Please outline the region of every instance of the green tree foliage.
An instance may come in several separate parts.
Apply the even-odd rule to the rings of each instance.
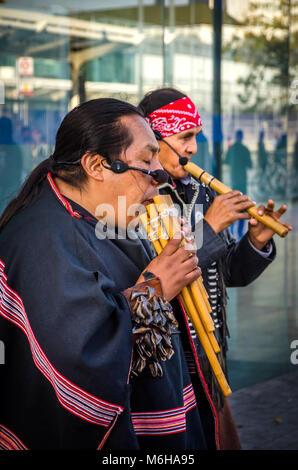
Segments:
[[[279,0],[263,2],[251,0],[247,19],[243,26],[245,32],[243,38],[235,36],[225,48],[224,52],[229,53],[235,61],[244,62],[250,64],[250,70],[247,76],[238,78],[238,83],[243,84],[243,93],[238,95],[240,106],[244,112],[259,112],[270,113],[277,111],[283,114],[287,111],[293,111],[293,105],[289,99],[291,82],[298,77],[297,73],[298,53],[297,15],[298,9],[298,0]],[[279,99],[274,99],[278,91]]]

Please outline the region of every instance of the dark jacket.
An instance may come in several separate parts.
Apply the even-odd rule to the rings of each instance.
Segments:
[[[263,257],[249,244],[248,233],[237,243],[227,229],[217,234],[203,218],[217,194],[203,183],[197,181],[192,178],[190,184],[184,184],[180,179],[161,189],[161,193],[170,194],[174,203],[182,207],[182,201],[186,204],[193,204],[190,221],[193,230],[196,234],[201,233],[202,237],[198,237],[198,240],[202,239],[202,243],[197,252],[204,284],[208,291],[210,300],[214,301],[213,318],[217,327],[214,333],[222,348],[218,358],[227,377],[226,362],[227,336],[229,336],[226,318],[226,306],[227,300],[226,287],[239,287],[246,286],[255,280],[266,269],[276,256],[276,248],[273,240],[271,240],[272,252],[268,258]],[[219,410],[222,405],[222,395],[217,385],[217,381],[212,374],[208,360],[200,344],[196,338],[196,344],[199,356],[200,364],[207,382],[212,398]]]
[[[184,313],[174,300],[173,306],[179,327],[172,335],[173,357],[162,364],[163,377],[153,377],[148,367],[136,377],[131,376],[134,341],[132,330],[132,312],[125,292],[135,284],[141,273],[151,260],[150,248],[145,240],[98,239],[95,232],[97,220],[81,207],[61,196],[49,175],[39,195],[30,206],[16,214],[0,233],[0,330],[6,353],[5,365],[0,367],[0,448],[33,449],[155,449],[192,450],[218,447],[218,423],[216,413],[202,377]],[[186,357],[195,369],[195,374],[189,375]]]

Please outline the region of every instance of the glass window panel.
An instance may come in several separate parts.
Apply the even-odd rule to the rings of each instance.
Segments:
[[[274,199],[277,208],[286,203],[289,210],[284,219],[295,223],[294,215],[296,204],[293,200],[296,185],[292,169],[292,155],[295,138],[292,131],[297,125],[297,110],[290,106],[289,99],[290,67],[290,45],[293,41],[292,21],[296,23],[290,11],[290,1],[278,1],[273,2],[255,1],[247,2],[240,24],[223,26],[222,88],[223,126],[223,180],[234,189],[240,189],[259,204],[266,204],[269,198]],[[254,282],[245,288],[229,289],[229,321],[231,336],[229,355],[229,367],[232,384],[237,388],[270,378],[291,369],[290,354],[290,341],[297,333],[297,303],[295,282],[297,274],[293,262],[297,252],[297,230],[292,231],[286,239],[274,238],[277,248],[277,258],[267,270]],[[233,234],[238,240],[247,228],[236,223],[232,227]],[[236,9],[231,4],[230,13],[234,15]],[[249,151],[251,161],[250,165],[247,156]]]

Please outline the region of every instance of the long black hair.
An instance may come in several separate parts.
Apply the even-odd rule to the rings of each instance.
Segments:
[[[145,115],[143,116],[147,116],[154,111],[172,102],[182,98],[186,97],[187,95],[176,89],[168,87],[164,88],[156,89],[153,91],[149,91],[143,98],[140,102],[137,109]]]
[[[87,151],[92,155],[99,154],[109,161],[119,158],[120,154],[128,148],[133,141],[133,136],[128,127],[121,122],[120,117],[135,114],[143,116],[141,112],[133,105],[120,100],[109,98],[102,98],[88,101],[76,107],[65,116],[57,132],[54,153],[35,168],[27,178],[19,193],[7,206],[0,219],[0,231],[17,212],[26,207],[38,196],[43,182],[50,170],[53,177],[58,177],[73,186],[81,188],[87,180],[87,176],[79,161]]]

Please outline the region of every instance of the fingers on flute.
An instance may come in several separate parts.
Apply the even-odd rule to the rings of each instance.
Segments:
[[[249,220],[251,217],[248,213],[244,212],[236,212],[234,216],[233,221],[239,220],[240,219]]]
[[[195,243],[191,242],[190,243],[186,243],[180,246],[179,250],[177,250],[176,254],[176,258],[182,261],[182,262],[187,261],[187,260],[196,256],[197,249]]]
[[[284,226],[290,231],[294,228],[290,225],[279,220],[280,217],[287,211],[287,207],[286,205],[282,205],[275,213],[276,219]]]
[[[198,263],[198,259],[196,255],[196,250],[184,250],[184,254],[183,254],[182,258],[184,262],[188,262],[190,260],[193,265],[197,265]]]
[[[194,281],[200,277],[202,273],[198,265],[197,267],[196,267],[188,273],[185,276],[186,285]]]
[[[176,252],[179,249],[182,239],[183,241],[184,235],[181,231],[177,231],[176,233],[175,231],[173,238],[170,240],[169,240],[164,249],[163,252],[166,255],[171,255]]]
[[[249,223],[251,226],[255,226],[259,223],[258,220],[254,219],[256,218],[251,218],[249,221]]]
[[[196,254],[197,248],[195,243],[193,242],[189,243],[187,243],[182,247],[184,248],[186,252],[188,257],[189,257],[191,253],[192,255]]]
[[[229,203],[230,207],[233,207],[235,211],[244,211],[256,205],[256,203],[255,202],[250,200],[249,197],[235,190],[235,194],[229,193],[227,194],[231,194],[231,195],[227,201]]]
[[[282,205],[276,212],[276,215],[279,216],[283,215],[287,210],[287,206],[286,205]]]
[[[248,201],[237,203],[235,207],[237,211],[244,211],[250,208],[251,207],[255,206],[255,203],[249,200]]]
[[[192,256],[187,258],[186,263],[188,263],[190,268],[190,270],[196,269],[198,266],[198,257],[195,255]]]
[[[234,200],[235,204],[244,203],[252,203],[250,204],[255,205],[255,202],[251,201],[249,197],[246,195],[242,195],[242,193],[239,194],[241,195],[236,195],[234,196],[235,202]]]
[[[275,204],[274,201],[270,200],[268,200],[267,206],[261,205],[258,208],[258,214],[261,215],[267,214],[268,215],[273,216],[274,212],[274,208]]]
[[[235,190],[231,191],[221,195],[222,196],[216,196],[221,198],[224,199],[229,199],[239,196],[243,196],[243,193],[238,190]]]
[[[179,247],[178,248],[175,252],[175,260],[176,258],[177,262],[181,262],[183,263],[187,261],[195,256],[196,256],[196,250],[192,248],[193,249],[185,249],[185,245],[183,245]]]
[[[259,215],[264,215],[265,211],[265,206],[263,205],[259,205],[261,206],[258,206],[257,210]]]
[[[231,203],[235,204],[235,205],[246,204],[246,208],[253,206],[257,205],[256,204],[255,202],[250,200],[250,198],[246,195],[242,195],[244,194],[239,191],[231,191],[231,192],[224,194],[223,197],[224,199],[228,199]]]

